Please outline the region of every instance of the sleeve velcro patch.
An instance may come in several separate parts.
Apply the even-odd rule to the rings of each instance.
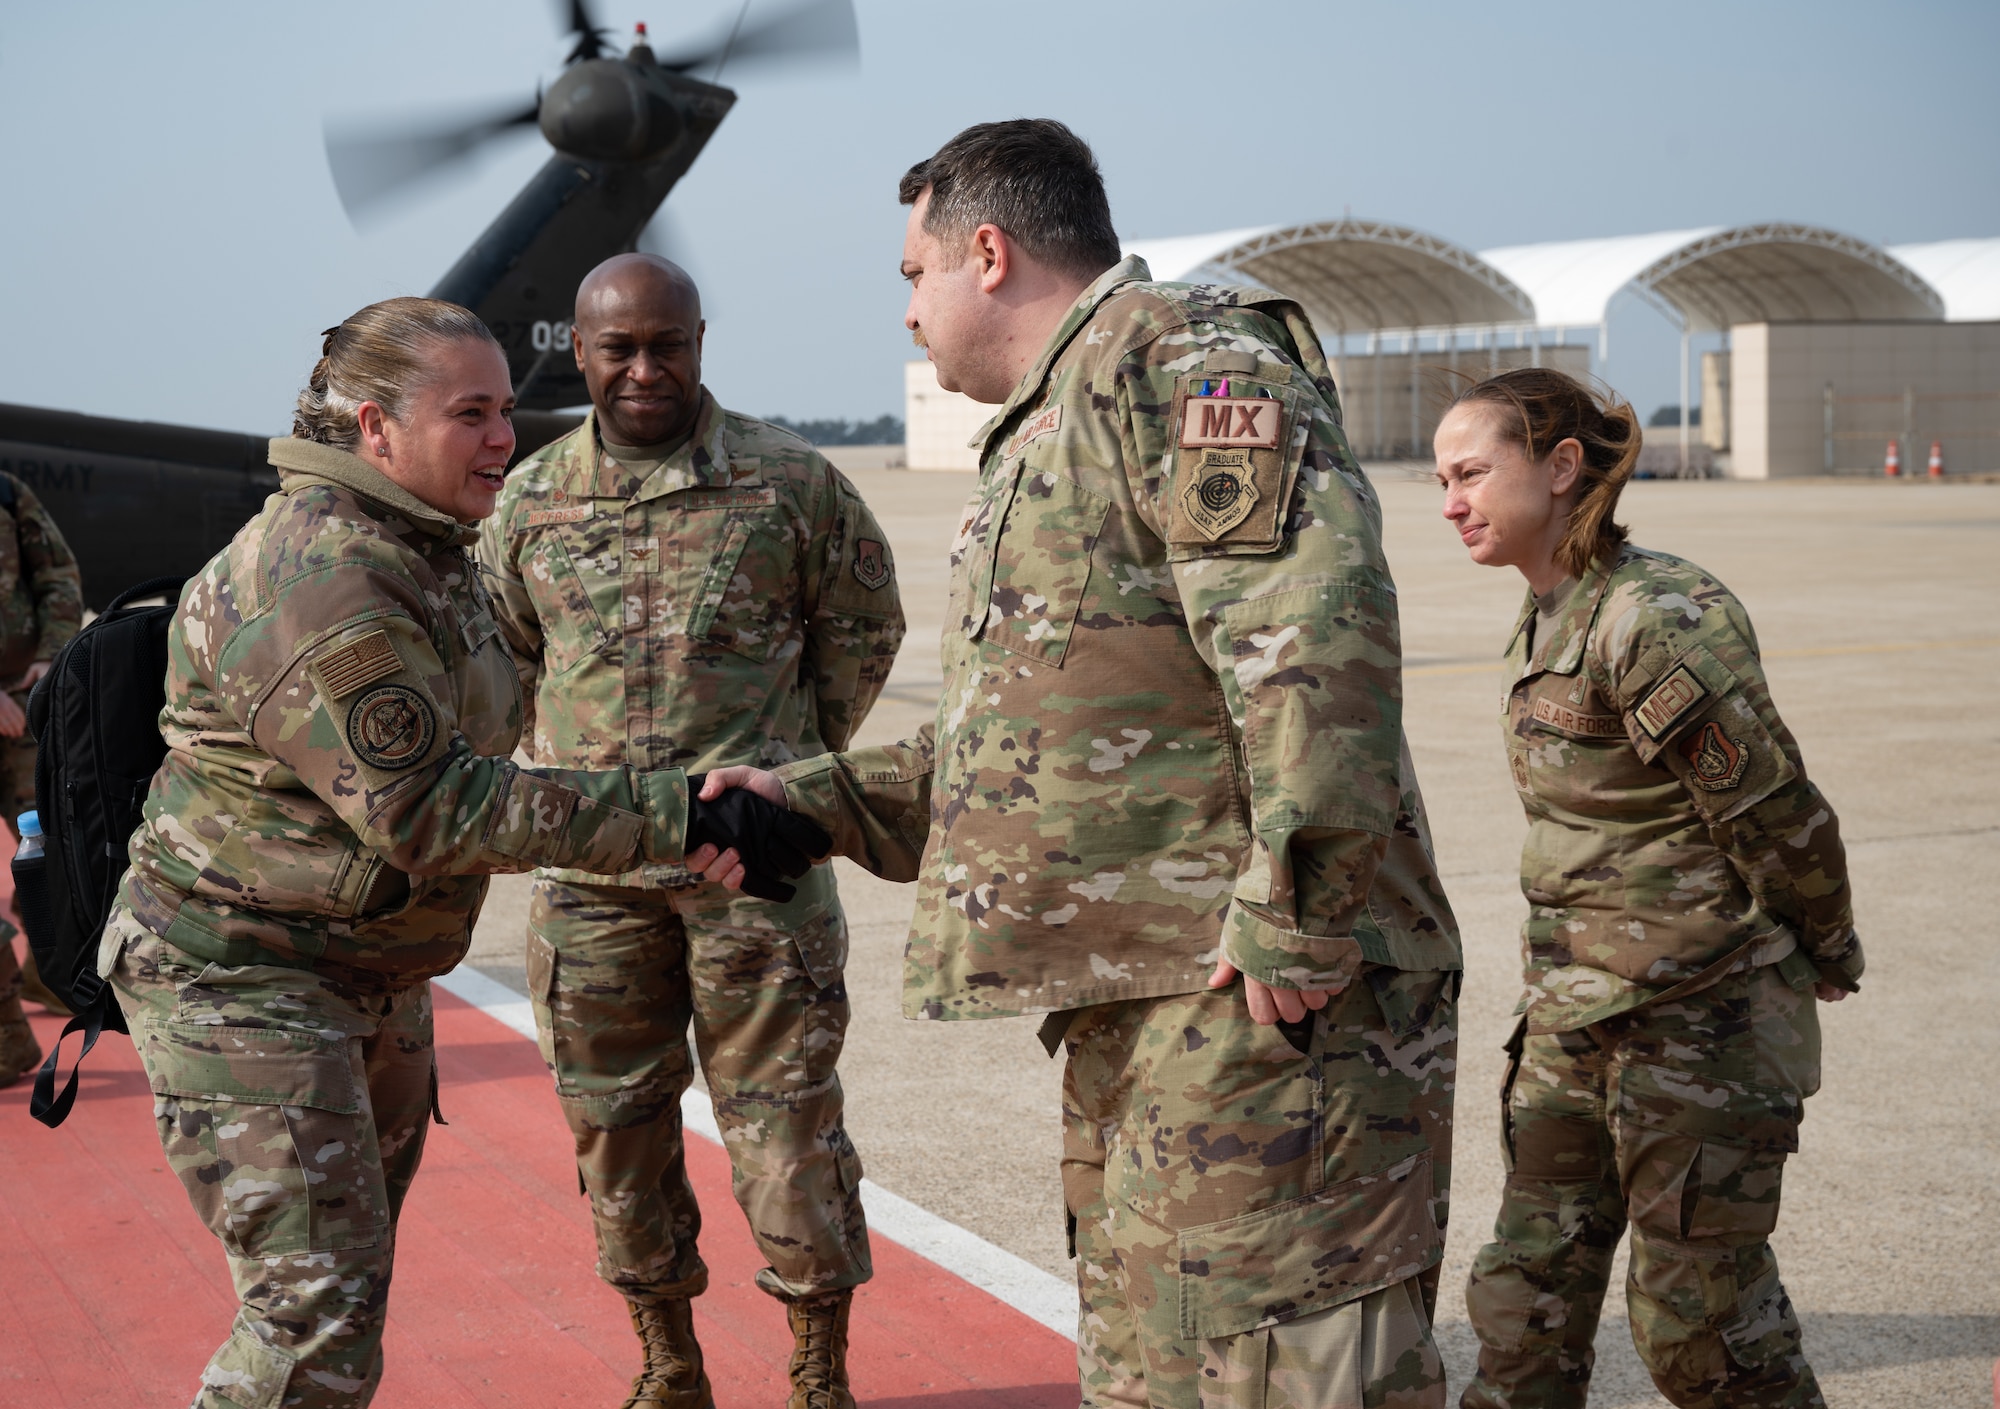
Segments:
[[[1662,740],[1701,703],[1709,697],[1710,691],[1686,664],[1675,668],[1641,700],[1633,712],[1647,736],[1656,743]]]
[[[322,654],[312,663],[312,671],[322,696],[329,701],[338,701],[374,682],[400,671],[402,664],[385,631],[377,629]]]
[[[348,713],[345,732],[350,749],[360,761],[382,772],[398,772],[424,761],[437,737],[438,721],[433,704],[419,691],[404,685],[388,685],[372,690],[357,701]]]

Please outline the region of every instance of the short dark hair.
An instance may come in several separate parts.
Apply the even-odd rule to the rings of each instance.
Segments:
[[[928,159],[914,164],[899,182],[900,203],[913,206],[928,187],[931,193],[922,228],[957,250],[981,224],[995,224],[1033,258],[1065,273],[1094,275],[1119,262],[1122,255],[1099,168],[1090,147],[1063,123],[1050,119],[1019,119],[973,125],[958,134]]]

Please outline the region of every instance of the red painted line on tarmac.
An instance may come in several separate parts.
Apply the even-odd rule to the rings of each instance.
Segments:
[[[435,988],[444,1127],[431,1126],[423,1165],[403,1212],[379,1406],[439,1409],[619,1403],[637,1365],[637,1347],[620,1298],[594,1276],[591,1227],[555,1096],[533,1045],[478,1010]],[[0,1093],[0,1403],[86,1409],[185,1402],[207,1357],[227,1334],[234,1301],[220,1247],[198,1221],[161,1155],[142,1071],[127,1038],[109,1036],[90,1057],[70,1121],[52,1133],[28,1117],[28,1079]],[[851,1370],[858,1398],[883,1409],[1066,1409],[1078,1400],[1071,1342],[910,1251],[879,1237],[873,1243],[876,1279],[858,1292],[851,1327]],[[687,1162],[706,1219],[702,1240],[712,1288],[696,1302],[696,1322],[723,1409],[783,1402],[790,1340],[781,1306],[752,1285],[761,1262],[731,1196],[728,1162],[719,1145],[691,1134]],[[45,1050],[62,1024],[30,1006]]]

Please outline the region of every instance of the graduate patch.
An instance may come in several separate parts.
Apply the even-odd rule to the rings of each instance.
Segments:
[[[425,756],[436,734],[437,722],[433,706],[419,691],[403,685],[389,685],[371,691],[358,700],[348,715],[346,731],[349,744],[356,757],[378,770],[393,771],[413,765]]]
[[[1253,468],[1248,451],[1208,449],[1184,470],[1179,500],[1184,522],[1212,543],[1247,519],[1261,497],[1255,481]]]
[[[1213,447],[1275,449],[1279,444],[1285,408],[1284,403],[1275,399],[1189,396],[1183,406],[1179,445],[1183,448],[1204,448]]]
[[[328,701],[337,701],[376,681],[400,671],[401,663],[385,631],[377,629],[325,653],[313,662],[313,669],[321,695]]]
[[[1709,691],[1686,665],[1677,667],[1647,694],[1634,711],[1642,728],[1653,741],[1658,742],[1670,732],[1673,726],[1698,704],[1708,697]]]
[[[1692,781],[1706,790],[1719,791],[1733,788],[1741,784],[1749,759],[1748,750],[1727,735],[1718,722],[1709,721],[1680,745],[1680,753],[1690,766]]]
[[[884,544],[877,540],[863,538],[858,540],[853,565],[853,575],[862,586],[872,591],[887,585],[892,577]]]

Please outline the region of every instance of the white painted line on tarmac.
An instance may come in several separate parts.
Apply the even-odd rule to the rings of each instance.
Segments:
[[[861,1192],[870,1230],[910,1250],[1068,1339],[1076,1334],[1077,1313],[1076,1289],[1068,1282],[865,1178]],[[531,1004],[508,987],[466,964],[434,980],[438,986],[532,1041],[537,1036]],[[691,1088],[683,1097],[683,1126],[719,1144],[723,1141],[707,1094]]]

